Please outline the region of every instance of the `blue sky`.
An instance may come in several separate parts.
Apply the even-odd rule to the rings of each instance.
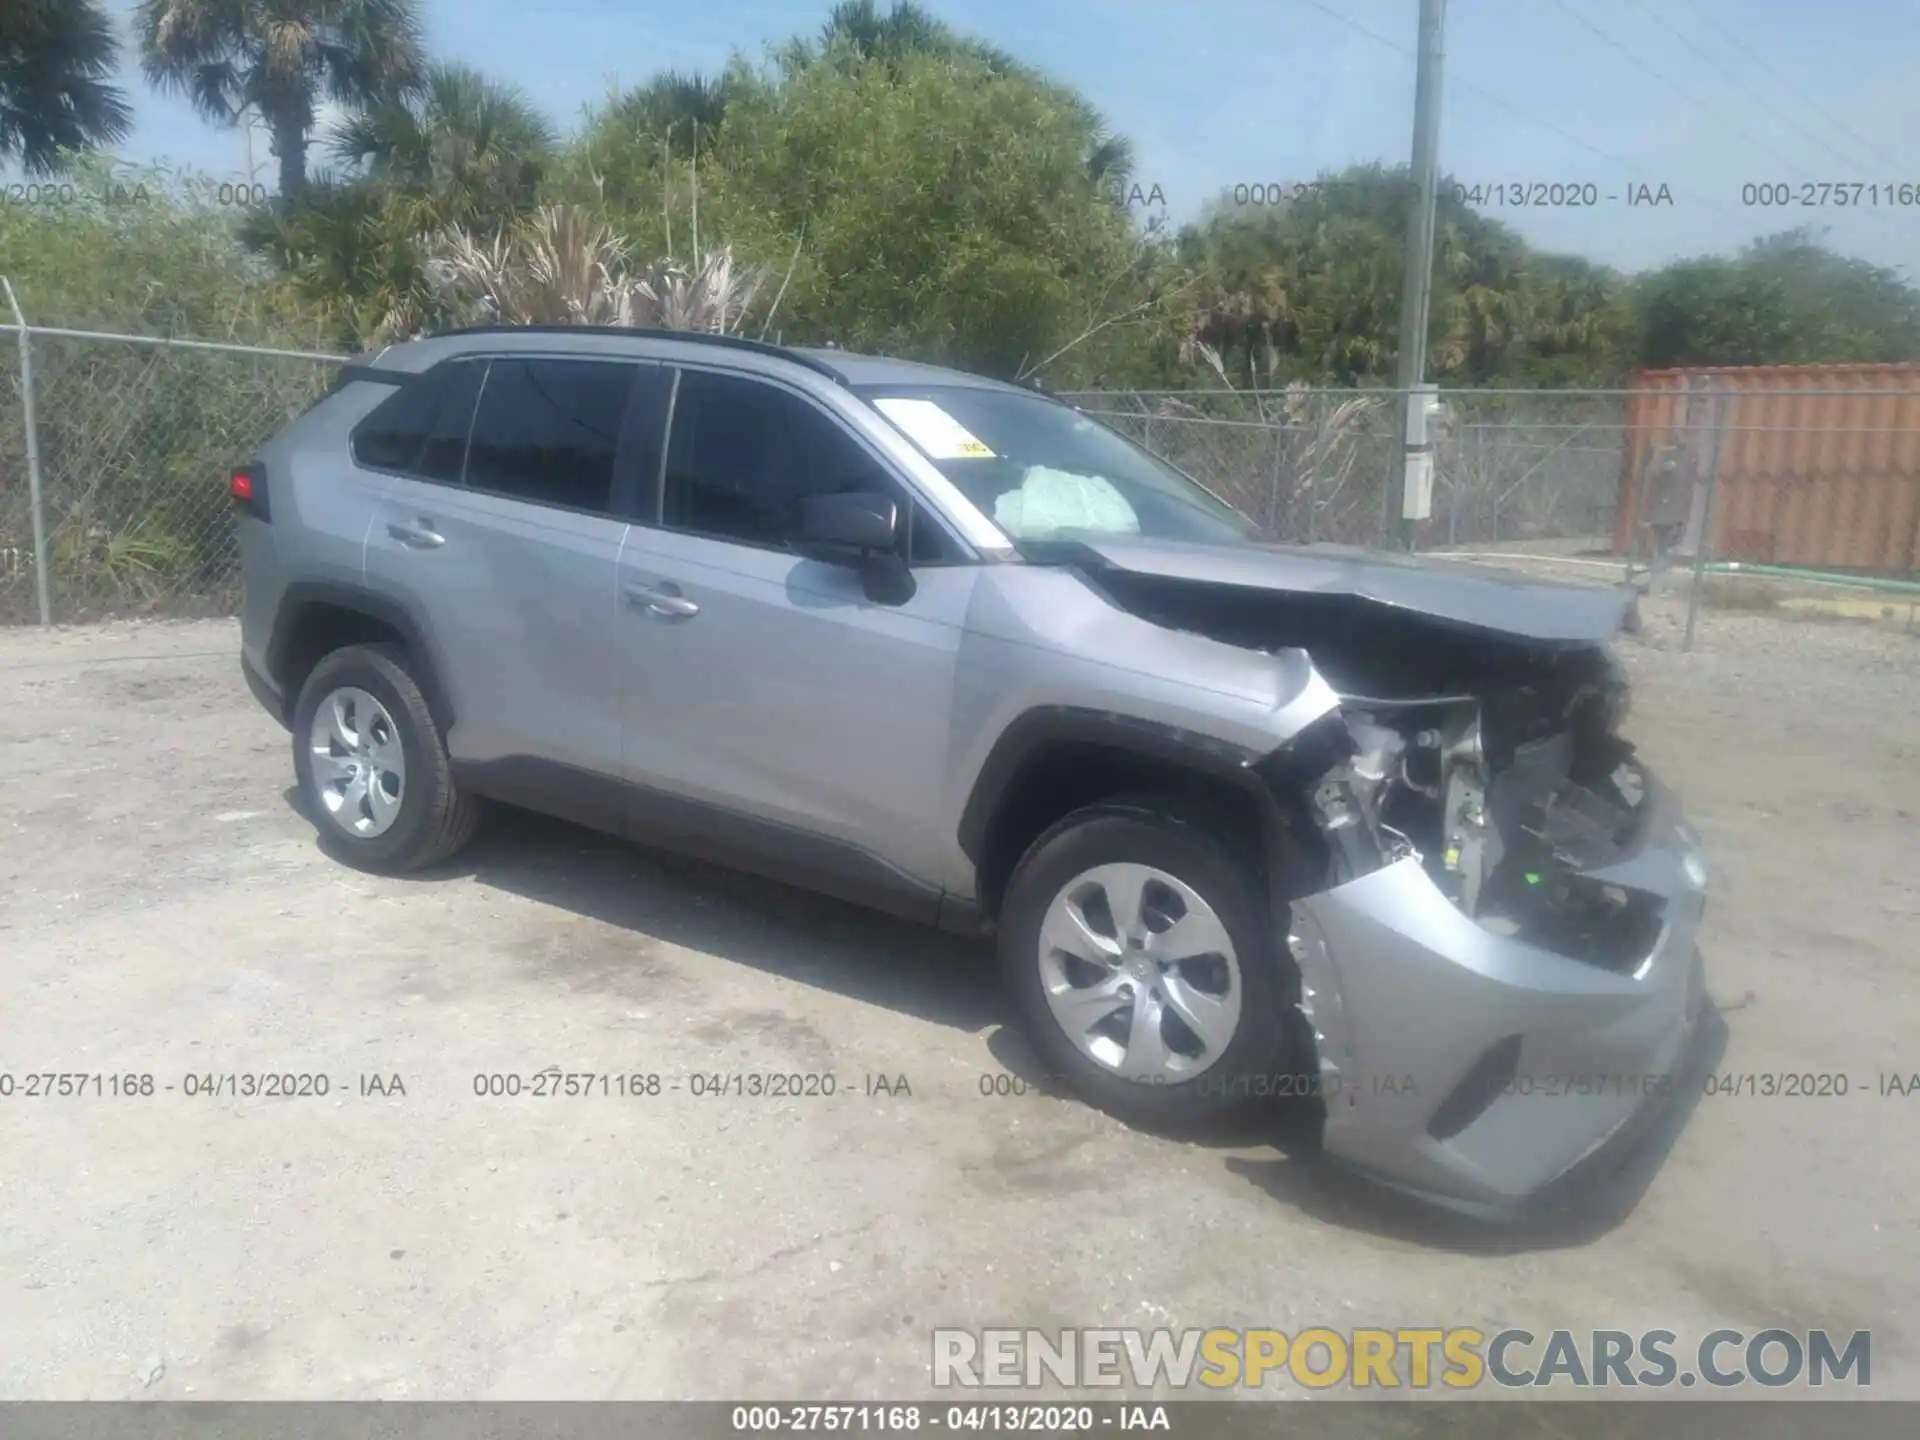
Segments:
[[[1592,210],[1492,209],[1535,242],[1633,269],[1702,251],[1728,250],[1757,235],[1810,222],[1838,249],[1920,276],[1920,205],[1761,207],[1743,202],[1743,184],[1833,182],[1920,185],[1920,0],[1451,0],[1441,147],[1442,166],[1466,184],[1592,183],[1603,200]],[[923,0],[928,9],[1078,87],[1138,146],[1140,182],[1161,186],[1172,220],[1188,219],[1223,186],[1302,180],[1358,160],[1404,161],[1410,148],[1417,0]],[[770,41],[819,29],[830,0],[710,0],[650,5],[618,0],[424,0],[431,49],[516,82],[561,125],[572,125],[585,103],[663,68],[715,70],[736,50],[758,57]],[[125,153],[239,177],[245,167],[242,137],[201,123],[182,100],[156,96],[132,73],[138,128]],[[1628,206],[1628,186],[1669,187],[1672,205]],[[271,179],[263,138],[254,160]]]

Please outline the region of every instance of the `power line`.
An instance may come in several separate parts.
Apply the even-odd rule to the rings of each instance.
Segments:
[[[1455,77],[1452,82],[1459,88],[1581,148],[1607,161],[1645,173],[1642,167],[1621,157],[1610,154],[1485,90],[1469,81]],[[1409,58],[1417,58],[1413,50],[1317,0],[1295,0],[1300,3]]]
[[[1545,132],[1553,135],[1599,158],[1645,177],[1656,178],[1646,166],[1604,150],[1473,82],[1456,76],[1450,82],[1460,90]],[[1407,47],[1317,0],[1294,0],[1409,58],[1415,58],[1415,52]],[[1738,220],[1744,218],[1709,198],[1708,207],[1729,218]]]
[[[1317,11],[1362,34],[1408,57],[1417,59],[1415,52],[1396,41],[1362,24],[1351,17],[1316,0],[1297,0],[1297,2]]]
[[[1686,87],[1663,73],[1575,8],[1566,0],[1553,0],[1554,4],[1567,15],[1652,77],[1678,94],[1685,103],[1696,110],[1701,109],[1701,102],[1684,92]],[[1783,164],[1795,169],[1801,168],[1796,162],[1744,130],[1733,128],[1731,133],[1769,152]],[[1824,148],[1831,149],[1822,142]]]
[[[1861,136],[1824,110],[1795,87],[1792,81],[1763,57],[1742,42],[1733,33],[1719,29],[1689,0],[1687,5],[1704,26],[1720,40],[1745,57],[1774,79],[1786,93],[1841,134],[1863,147],[1881,162],[1899,167],[1908,163],[1903,159],[1888,159],[1890,152],[1881,151],[1876,143]]]
[[[1615,37],[1573,7],[1569,0],[1552,0],[1559,9],[1655,79],[1676,92],[1683,101],[1697,111],[1703,107],[1700,101],[1685,93],[1685,88],[1657,69]],[[1805,168],[1764,141],[1737,127],[1730,127],[1732,133],[1770,154],[1783,165],[1796,172],[1804,172]],[[1868,208],[1863,212],[1884,223],[1892,218]],[[1838,152],[1823,140],[1820,147],[1837,156]]]
[[[1698,57],[1711,69],[1730,84],[1743,91],[1751,91],[1751,83],[1721,64],[1719,58],[1643,0],[1628,0],[1654,19]],[[1792,125],[1822,148],[1851,163],[1850,157],[1840,156],[1829,140],[1790,115],[1781,112],[1778,117]]]
[[[1449,82],[1452,87],[1602,160],[1646,178],[1659,179],[1647,166],[1607,151],[1479,85],[1456,75]],[[1294,0],[1298,3],[1408,58],[1417,59],[1414,50],[1320,0]],[[1677,90],[1682,89],[1562,0],[1556,0],[1569,15],[1666,85]],[[1764,227],[1754,214],[1737,211],[1709,196],[1695,197],[1711,211],[1741,226],[1751,241]],[[1772,154],[1796,173],[1805,169],[1744,131],[1733,132]],[[1893,219],[1881,211],[1865,207],[1848,207],[1848,213],[1864,213],[1883,223]],[[1771,69],[1764,60],[1736,43],[1736,47],[1766,69]],[[1696,110],[1700,103],[1683,96]],[[1822,145],[1831,153],[1838,154],[1830,145]]]

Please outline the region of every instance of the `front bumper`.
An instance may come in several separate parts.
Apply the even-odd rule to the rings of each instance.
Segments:
[[[1661,920],[1653,946],[1630,972],[1590,964],[1483,928],[1449,901],[1415,859],[1405,859],[1293,904],[1291,946],[1302,973],[1302,1007],[1316,1035],[1326,1111],[1325,1153],[1387,1184],[1463,1211],[1497,1217],[1523,1213],[1544,1197],[1562,1195],[1684,1099],[1708,1001],[1696,938],[1705,903],[1705,872],[1697,837],[1684,821],[1677,799],[1649,774],[1636,840],[1626,857],[1589,877],[1655,897]]]

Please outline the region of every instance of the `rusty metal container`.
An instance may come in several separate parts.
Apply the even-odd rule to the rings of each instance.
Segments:
[[[1690,489],[1718,469],[1710,532],[1710,558],[1904,575],[1920,572],[1920,364],[1697,368],[1640,372],[1626,398],[1623,473],[1613,539],[1621,554],[1644,549],[1646,526],[1676,485]]]

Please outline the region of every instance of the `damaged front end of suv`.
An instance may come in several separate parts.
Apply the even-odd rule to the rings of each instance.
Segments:
[[[1302,649],[1341,698],[1340,706],[1261,765],[1269,788],[1288,803],[1295,861],[1279,895],[1319,1070],[1326,1152],[1397,1187],[1464,1210],[1503,1214],[1575,1187],[1630,1143],[1678,1092],[1706,1001],[1695,935],[1705,907],[1706,873],[1699,843],[1678,804],[1619,733],[1630,704],[1627,681],[1607,642],[1638,622],[1631,592],[1521,582],[1439,566],[1302,549],[1236,573],[1237,557],[1206,567],[1119,545],[1102,557],[1100,585],[1115,602],[1144,619],[1254,650]]]

